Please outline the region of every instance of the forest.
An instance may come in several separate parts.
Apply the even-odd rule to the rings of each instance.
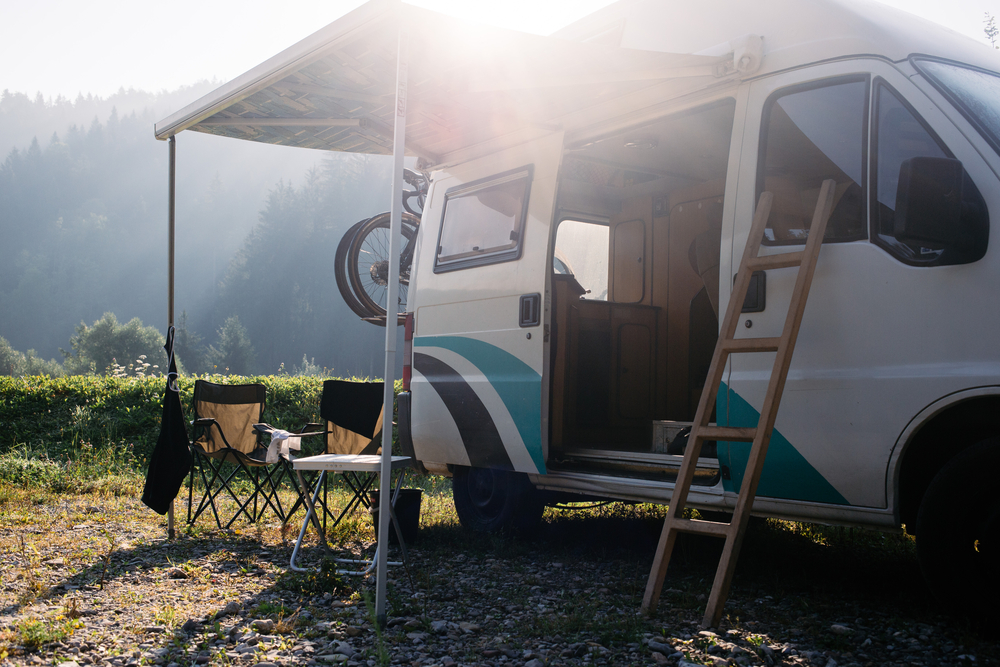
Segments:
[[[111,372],[112,361],[120,374],[162,367],[167,318],[167,144],[153,138],[153,123],[211,90],[215,84],[204,82],[166,94],[124,90],[106,99],[91,96],[51,100],[4,91],[0,97],[0,218],[0,374]],[[177,138],[176,291],[177,354],[186,373],[228,373],[325,372],[342,376],[382,376],[384,330],[359,320],[344,304],[335,285],[333,255],[341,236],[352,223],[388,208],[390,161],[383,157],[328,153],[241,142],[186,131]]]

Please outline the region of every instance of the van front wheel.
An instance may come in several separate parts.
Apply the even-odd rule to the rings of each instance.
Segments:
[[[494,469],[461,467],[456,466],[453,473],[453,499],[461,525],[467,529],[477,532],[504,533],[526,533],[537,527],[541,519],[544,505],[538,492],[523,473]]]
[[[931,590],[940,601],[960,613],[976,616],[991,611],[1000,592],[1000,574],[995,567],[1000,558],[1000,498],[995,489],[995,477],[1000,467],[1000,438],[989,438],[959,453],[933,479],[922,500],[917,520],[916,545],[921,568]]]

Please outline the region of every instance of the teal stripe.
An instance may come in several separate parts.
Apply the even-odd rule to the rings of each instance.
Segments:
[[[516,426],[523,442],[538,472],[542,474],[546,472],[541,440],[541,376],[532,368],[516,357],[498,347],[477,339],[454,336],[416,337],[412,343],[417,347],[440,347],[459,354],[479,369],[500,397]]]
[[[844,505],[850,504],[796,449],[778,430],[773,429],[757,493],[758,496]],[[761,414],[736,392],[728,389],[725,383],[721,383],[717,397],[718,424],[736,427],[756,427]],[[718,442],[718,453],[720,464],[729,465],[731,480],[723,480],[726,491],[739,491],[746,470],[751,444],[742,442]]]

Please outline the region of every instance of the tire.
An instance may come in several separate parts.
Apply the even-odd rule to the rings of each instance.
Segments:
[[[346,269],[346,258],[352,242],[360,229],[369,219],[364,219],[352,225],[342,238],[338,245],[335,256],[335,279],[342,298],[351,310],[360,317],[374,317],[376,313],[370,312],[364,308],[351,289],[351,284]]]
[[[352,291],[364,309],[370,312],[370,316],[381,317],[386,315],[386,300],[388,293],[388,270],[390,231],[390,213],[383,213],[368,220],[361,226],[352,239],[346,260],[346,270]],[[397,313],[405,313],[411,264],[400,267],[399,299],[397,306]],[[415,237],[419,219],[409,214],[403,214],[401,232],[402,232],[401,249],[409,241]]]
[[[470,531],[484,533],[517,534],[527,534],[534,530],[540,523],[544,506],[541,496],[523,473],[483,468],[456,467],[453,474],[453,499],[461,525]]]
[[[917,518],[916,537],[917,554],[923,574],[931,591],[938,600],[954,612],[981,618],[997,616],[996,599],[1000,592],[1000,497],[995,488],[996,475],[1000,467],[1000,438],[995,437],[983,441],[959,453],[934,478],[923,497]]]

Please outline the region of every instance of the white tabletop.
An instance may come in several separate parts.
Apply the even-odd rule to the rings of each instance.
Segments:
[[[346,455],[324,454],[294,459],[293,466],[297,470],[348,471],[369,472],[377,472],[381,470],[382,457],[378,455]],[[391,469],[394,470],[411,466],[412,459],[406,456],[391,456]]]

